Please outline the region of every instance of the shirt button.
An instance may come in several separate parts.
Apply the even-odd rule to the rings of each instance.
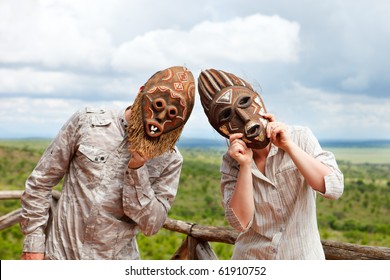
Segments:
[[[97,157],[95,157],[95,161],[98,161],[100,159]]]

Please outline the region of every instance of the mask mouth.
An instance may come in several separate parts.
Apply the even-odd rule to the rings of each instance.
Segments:
[[[153,137],[159,137],[163,132],[163,128],[161,124],[153,120],[147,120],[145,126],[145,131],[148,136]]]

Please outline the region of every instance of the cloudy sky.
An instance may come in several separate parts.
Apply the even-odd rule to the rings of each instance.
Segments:
[[[202,69],[215,68],[236,74],[251,83],[262,96],[268,110],[284,123],[309,126],[320,139],[390,139],[390,0],[332,0],[322,1],[300,0],[234,0],[199,0],[195,1],[163,0],[98,0],[90,1],[68,0],[0,0],[0,138],[39,137],[53,137],[73,112],[87,106],[123,109],[133,101],[139,87],[156,71],[175,65],[183,65],[189,68],[197,78]],[[194,109],[181,137],[221,139],[208,123],[198,97]]]

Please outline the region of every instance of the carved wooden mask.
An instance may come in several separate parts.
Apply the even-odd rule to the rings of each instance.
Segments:
[[[194,106],[195,85],[192,73],[184,67],[180,66],[175,66],[158,72],[151,77],[141,89],[140,93],[142,96],[142,116],[145,133],[150,137],[156,137],[176,129],[184,125],[188,119]]]
[[[244,133],[243,139],[249,148],[261,149],[266,147],[269,143],[269,139],[266,136],[266,127],[269,121],[263,117],[266,111],[264,104],[259,94],[254,91],[250,84],[230,73],[213,69],[202,71],[198,79],[198,90],[201,98],[201,102],[209,121],[213,128],[223,136],[227,138],[234,133]]]

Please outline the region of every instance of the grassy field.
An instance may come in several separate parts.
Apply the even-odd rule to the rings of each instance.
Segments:
[[[348,161],[348,162],[356,164],[372,163],[375,164],[390,164],[390,147],[385,147],[377,148],[379,147],[360,148],[354,147],[350,148],[332,147],[324,147],[324,149],[327,149],[333,152],[338,160]]]
[[[342,197],[336,201],[329,201],[318,196],[317,205],[319,227],[322,238],[359,244],[390,247],[390,148],[329,148],[335,154],[345,177],[345,191]],[[227,225],[224,218],[219,187],[219,166],[223,151],[219,150],[191,149],[181,149],[185,160],[182,171],[179,190],[173,206],[169,214],[170,218],[182,220],[203,225]],[[48,140],[30,140],[6,141],[2,140],[0,144],[0,190],[22,190],[25,180],[34,167],[48,143]],[[186,236],[182,234],[163,229],[153,237],[146,237],[140,234],[138,238],[142,259],[170,259]],[[0,232],[0,259],[18,259],[21,251],[23,238],[17,225]],[[220,259],[230,259],[233,246],[220,243],[210,243],[214,250]],[[0,216],[20,207],[20,202],[16,200],[0,201]]]

